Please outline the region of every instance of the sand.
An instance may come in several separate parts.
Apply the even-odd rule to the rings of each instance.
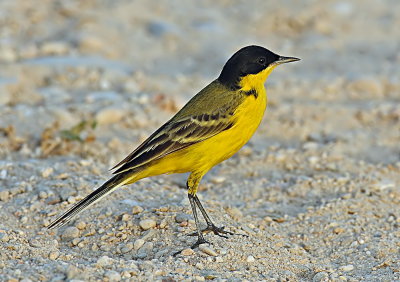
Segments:
[[[0,281],[205,281],[399,281],[400,277],[400,54],[399,50],[400,2],[364,0],[342,1],[154,1],[66,1],[0,1]],[[210,244],[194,250],[188,249],[196,238],[189,236],[195,229],[185,189],[186,175],[161,176],[143,180],[117,191],[89,209],[65,227],[49,231],[46,227],[58,215],[110,177],[109,168],[113,166],[170,117],[189,99],[217,76],[226,60],[238,49],[249,44],[262,45],[282,55],[300,57],[302,61],[278,67],[266,82],[270,103],[258,132],[240,152],[208,173],[201,185],[199,196],[214,222],[237,234],[226,239],[210,234],[205,235]],[[176,258],[174,252],[184,249]]]

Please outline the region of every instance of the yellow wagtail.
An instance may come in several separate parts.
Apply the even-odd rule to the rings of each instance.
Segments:
[[[261,122],[267,103],[267,99],[264,83],[266,79],[275,67],[281,64],[300,60],[297,58],[280,56],[260,46],[247,46],[236,52],[226,63],[219,77],[208,85],[195,96],[173,117],[156,131],[129,155],[114,167],[114,176],[100,187],[80,201],[48,226],[48,228],[60,227],[92,204],[121,186],[133,183],[143,178],[162,174],[181,173],[191,172],[187,182],[188,195],[196,225],[198,238],[192,249],[207,242],[202,235],[203,231],[211,231],[218,236],[227,237],[223,234],[234,234],[214,225],[196,194],[201,179],[211,168],[235,154],[252,136]],[[201,231],[200,227],[196,207],[197,205],[207,224],[207,228]]]

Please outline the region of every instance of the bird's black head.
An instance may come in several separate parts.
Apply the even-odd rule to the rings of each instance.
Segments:
[[[261,72],[267,68],[271,66],[275,66],[279,64],[299,60],[299,59],[291,57],[283,57],[276,54],[270,51],[265,48],[258,46],[248,46],[241,49],[234,54],[227,62],[223,68],[222,72],[218,78],[218,81],[232,89],[236,89],[240,88],[239,83],[242,78],[248,75],[257,74]]]

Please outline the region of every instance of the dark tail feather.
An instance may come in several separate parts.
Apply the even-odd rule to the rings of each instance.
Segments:
[[[112,192],[121,186],[128,182],[128,180],[132,179],[135,175],[131,171],[123,173],[116,175],[106,182],[100,187],[88,195],[59,217],[48,226],[48,229],[58,228],[66,224],[75,216],[108,194]]]

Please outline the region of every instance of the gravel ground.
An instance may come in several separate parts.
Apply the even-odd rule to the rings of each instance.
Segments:
[[[40,1],[19,1],[3,0],[0,6],[0,281],[77,281],[81,280],[130,281],[205,281],[396,281],[400,280],[400,124],[400,2],[396,0],[310,1],[186,1]],[[188,236],[195,228],[184,186],[186,175],[163,176],[146,179],[116,192],[92,207],[67,226],[57,230],[48,231],[46,227],[58,214],[90,192],[110,176],[108,169],[133,149],[196,93],[218,75],[225,61],[238,49],[248,44],[259,44],[283,55],[300,57],[303,61],[278,68],[267,82],[270,103],[263,122],[253,139],[235,156],[212,170],[203,181],[199,194],[210,215],[217,223],[238,234],[225,239],[209,234],[206,238],[213,243],[195,250],[187,249],[196,238]],[[175,257],[171,256],[182,248],[182,253]]]

